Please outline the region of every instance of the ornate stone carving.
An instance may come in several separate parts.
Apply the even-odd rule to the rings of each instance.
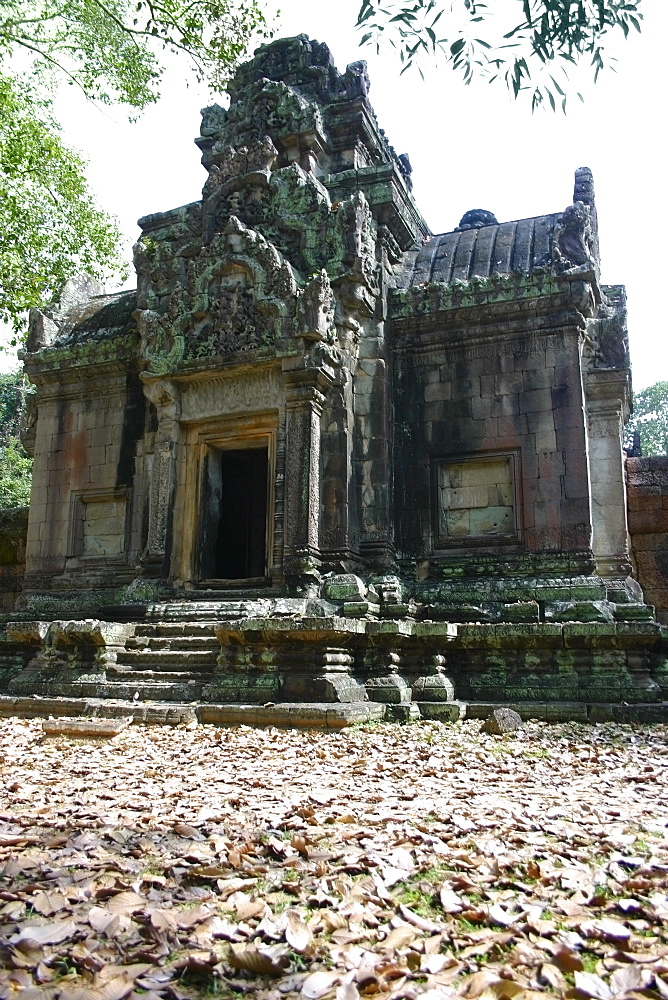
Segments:
[[[161,313],[154,309],[138,310],[137,319],[142,342],[142,352],[151,373],[164,374],[174,370],[182,360],[212,357],[274,344],[277,337],[291,333],[290,320],[297,288],[291,267],[268,241],[232,216],[225,229],[195,256],[181,262],[181,274],[168,295],[159,297],[167,304]],[[159,266],[152,271],[158,278],[165,271]]]
[[[181,410],[179,386],[166,380],[153,381],[144,381],[144,393],[156,408],[158,415],[158,427],[154,447],[149,498],[149,520],[146,556],[150,562],[162,559],[165,552],[170,505],[174,480],[174,468],[176,445],[178,437],[178,424]]]
[[[590,265],[595,266],[592,248],[593,237],[589,207],[581,202],[575,202],[563,211],[555,232],[555,246],[554,255],[555,263],[561,265],[561,269]]]
[[[296,334],[306,340],[331,340],[333,336],[334,320],[334,308],[335,302],[327,272],[323,269],[310,280],[301,293],[299,300]]]

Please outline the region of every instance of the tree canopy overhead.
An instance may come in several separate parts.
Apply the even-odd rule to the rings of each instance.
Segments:
[[[476,0],[362,0],[356,26],[363,31],[362,42],[380,46],[385,43],[397,50],[404,71],[432,56],[439,57],[460,73],[467,84],[477,77],[504,82],[515,97],[526,90],[531,96],[532,108],[547,101],[554,111],[559,102],[565,111],[568,69],[583,61],[589,62],[595,79],[606,64],[614,61],[605,48],[613,35],[628,37],[631,30],[641,31],[641,0],[493,0],[487,3]]]
[[[272,10],[275,0],[2,0],[0,7],[0,321],[9,320],[20,331],[27,308],[48,303],[68,278],[81,270],[104,280],[120,270],[119,235],[117,223],[97,207],[85,180],[85,163],[64,144],[50,106],[56,84],[66,82],[80,89],[87,99],[105,104],[118,103],[137,113],[158,98],[166,53],[180,53],[198,78],[221,90],[237,62],[246,56],[253,40],[270,36],[264,10]],[[555,68],[590,61],[595,76],[610,60],[605,47],[610,37],[640,29],[640,0],[400,0],[362,0],[357,22],[363,42],[380,45],[384,40],[396,49],[404,69],[439,54],[469,83],[476,75],[504,82],[515,96],[528,91],[534,105],[565,103],[565,81]],[[538,82],[535,69],[546,71]]]
[[[64,144],[50,106],[56,86],[64,81],[78,87],[88,99],[105,104],[119,103],[138,112],[157,99],[164,66],[162,55],[168,51],[182,53],[199,79],[206,78],[212,87],[222,87],[234,66],[247,52],[253,37],[267,35],[265,18],[257,0],[3,0],[0,9],[0,320],[10,321],[17,332],[23,328],[26,309],[50,302],[69,277],[80,271],[105,280],[122,272],[123,262],[119,253],[120,235],[116,222],[97,207],[86,182],[84,160]]]
[[[3,0],[0,18],[0,58],[27,56],[31,73],[42,79],[56,75],[81,88],[87,97],[107,104],[119,102],[140,110],[157,99],[159,83],[164,67],[160,58],[161,49],[185,53],[199,78],[206,77],[213,87],[223,87],[233,65],[247,52],[251,39],[266,30],[266,22],[258,0]]]

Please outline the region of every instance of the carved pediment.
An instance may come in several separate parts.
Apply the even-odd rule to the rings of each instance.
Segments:
[[[267,240],[232,217],[223,233],[219,233],[198,255],[180,261],[181,271],[167,295],[159,297],[160,308],[138,310],[138,324],[142,339],[142,351],[151,371],[162,373],[173,370],[183,361],[252,350],[273,345],[281,338],[292,336],[297,285],[289,264]],[[160,271],[161,261],[154,260],[146,266]]]

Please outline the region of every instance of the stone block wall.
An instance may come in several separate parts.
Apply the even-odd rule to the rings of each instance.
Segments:
[[[451,547],[475,548],[504,544],[505,551],[566,552],[586,550],[590,544],[591,526],[577,329],[568,327],[540,329],[540,320],[533,319],[534,329],[512,336],[502,328],[485,331],[489,339],[483,347],[449,346],[446,330],[432,344],[426,336],[403,351],[398,364],[396,471],[397,531],[404,554],[424,558],[433,548],[445,557]],[[491,511],[496,515],[488,524],[481,514]]]
[[[116,573],[128,557],[134,460],[134,441],[143,431],[143,409],[136,405],[135,396],[142,402],[141,387],[137,390],[123,372],[101,372],[99,379],[86,379],[40,388],[40,412],[35,443],[33,481],[26,555],[28,588],[49,588],[49,579],[76,568],[95,578],[109,571]]]
[[[658,620],[668,625],[668,456],[653,456],[641,458],[628,458],[626,462],[629,529],[636,574],[643,589],[646,602],[655,606]]]
[[[0,612],[8,612],[13,610],[16,599],[21,591],[25,569],[26,539],[29,507],[20,507],[0,511]]]

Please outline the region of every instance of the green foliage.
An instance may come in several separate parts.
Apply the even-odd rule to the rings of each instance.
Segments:
[[[0,374],[0,510],[29,504],[32,476],[32,459],[25,453],[19,438],[20,415],[25,395],[30,389],[22,370]]]
[[[0,373],[0,447],[6,445],[9,441],[18,438],[20,423],[20,416],[25,395],[33,390],[22,371],[19,369],[11,372]]]
[[[49,114],[47,103],[36,98],[29,88],[19,80],[0,75],[0,320],[10,321],[18,331],[21,327],[25,310],[51,302],[67,279],[76,273],[83,272],[105,279],[122,270],[124,265],[117,251],[120,235],[114,221],[95,206],[84,176],[84,164],[80,157],[65,146],[58,134],[58,126]]]
[[[17,332],[25,327],[25,310],[52,302],[67,279],[82,271],[104,281],[126,269],[118,251],[120,236],[116,222],[97,207],[86,183],[84,160],[64,144],[50,109],[54,87],[63,80],[79,88],[88,99],[105,104],[120,103],[139,111],[158,98],[163,68],[160,56],[167,51],[183,53],[199,79],[206,78],[212,87],[221,88],[238,60],[245,55],[253,36],[269,34],[257,0],[103,0],[2,0],[0,7],[0,320],[10,321]]]
[[[640,434],[640,442],[643,456],[660,455],[668,455],[668,381],[658,382],[644,390],[633,394],[633,412],[626,429],[628,442],[637,430]]]
[[[0,509],[4,509],[27,505],[29,503],[32,478],[32,459],[27,456],[18,441],[12,441],[0,447]]]
[[[215,88],[223,85],[232,67],[247,52],[252,36],[266,33],[266,22],[256,0],[103,0],[3,0],[0,18],[0,59],[22,53],[30,58],[30,73],[40,79],[65,77],[93,100],[109,104],[119,102],[140,110],[156,99],[163,70],[158,54],[162,50],[184,53],[200,79],[205,77]]]
[[[362,43],[374,43],[378,49],[384,41],[397,50],[404,71],[431,56],[441,57],[469,83],[475,77],[487,78],[491,82],[502,79],[515,98],[523,92],[530,94],[533,109],[546,102],[555,111],[558,104],[566,110],[567,69],[582,60],[588,60],[595,80],[603,67],[613,61],[604,49],[612,32],[627,36],[632,29],[640,31],[642,15],[639,10],[642,0],[511,0],[502,5],[465,0],[362,0],[356,26],[364,32]]]

